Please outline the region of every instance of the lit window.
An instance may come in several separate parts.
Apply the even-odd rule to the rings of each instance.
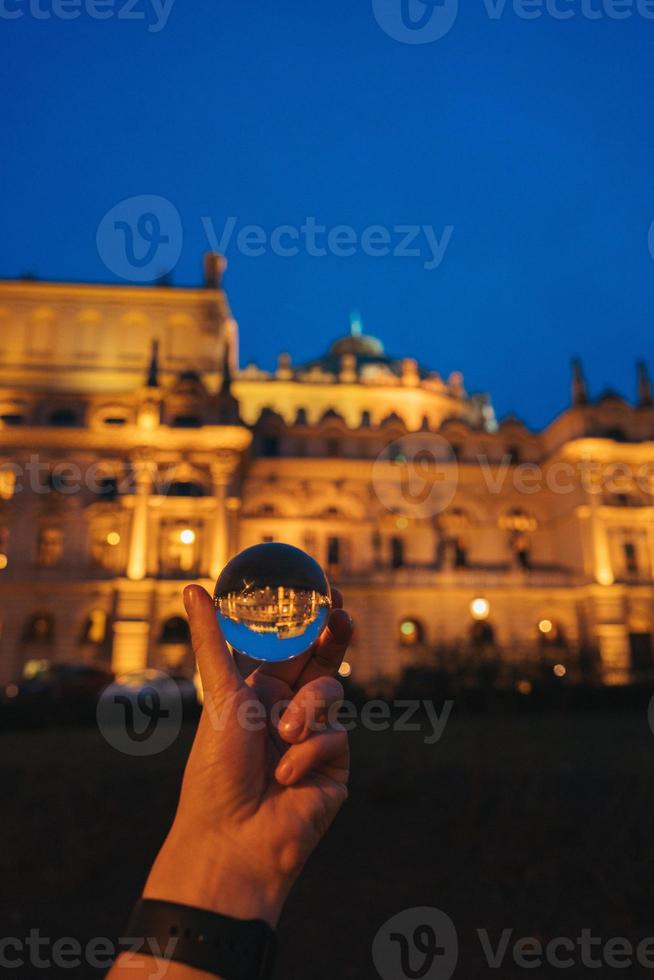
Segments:
[[[85,624],[83,634],[83,642],[91,644],[100,644],[104,642],[106,634],[107,617],[105,611],[100,609],[95,609],[90,612]]]
[[[399,627],[400,643],[404,646],[413,646],[423,641],[423,629],[421,624],[415,619],[406,619],[401,622]]]
[[[0,499],[5,500],[11,500],[13,496],[16,482],[16,474],[14,470],[10,468],[2,468],[0,471]]]
[[[162,526],[162,532],[160,540],[160,562],[162,574],[176,575],[180,573],[191,575],[195,573],[198,559],[199,544],[197,531],[190,527],[174,523],[165,522]]]
[[[41,567],[52,567],[56,566],[62,557],[63,549],[63,534],[60,528],[49,527],[41,530],[39,535],[38,554],[38,562]]]

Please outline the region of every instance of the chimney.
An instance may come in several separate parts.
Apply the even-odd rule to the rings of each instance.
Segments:
[[[652,407],[654,401],[651,383],[646,365],[644,361],[637,362],[638,390],[637,396],[638,398],[638,407],[643,408]]]
[[[207,252],[204,256],[204,282],[205,288],[212,289],[219,289],[221,286],[221,280],[227,265],[226,259],[218,253],[214,252]]]

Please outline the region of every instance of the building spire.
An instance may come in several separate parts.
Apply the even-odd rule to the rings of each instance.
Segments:
[[[577,406],[587,405],[588,401],[588,394],[587,387],[583,372],[582,364],[580,358],[573,358],[572,363],[572,405]]]
[[[637,361],[638,390],[638,408],[650,407],[654,404],[654,400],[652,386],[645,361]]]
[[[151,356],[147,377],[146,386],[151,388],[155,388],[159,387],[159,339],[152,339]]]
[[[352,311],[350,314],[350,334],[354,337],[358,337],[362,335],[363,329],[362,321],[360,315],[357,311]]]

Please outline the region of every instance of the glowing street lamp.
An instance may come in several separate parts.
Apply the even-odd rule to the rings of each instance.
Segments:
[[[486,598],[478,597],[472,600],[470,604],[470,613],[475,620],[480,621],[487,619],[490,612],[490,604]]]

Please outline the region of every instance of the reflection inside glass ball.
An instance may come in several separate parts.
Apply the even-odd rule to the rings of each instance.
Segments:
[[[243,550],[226,565],[216,583],[214,599],[218,620],[226,640],[238,651],[258,660],[275,662],[286,660],[304,653],[318,637],[326,625],[331,607],[331,593],[325,573],[315,560],[298,548],[283,543],[266,543]]]

